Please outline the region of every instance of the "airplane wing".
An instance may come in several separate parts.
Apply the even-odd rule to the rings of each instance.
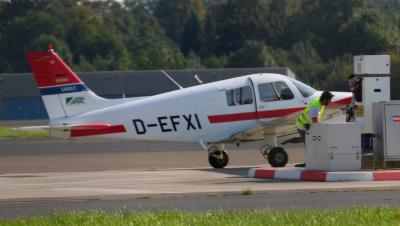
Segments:
[[[223,143],[246,142],[251,141],[264,140],[268,136],[275,136],[278,138],[283,138],[293,136],[298,136],[296,125],[297,117],[298,119],[299,112],[295,112],[285,116],[277,118],[267,123],[261,123],[255,127],[248,129],[232,135],[222,140],[217,143]],[[323,120],[328,120],[338,116],[343,115],[343,111],[340,109],[328,108],[325,112]]]

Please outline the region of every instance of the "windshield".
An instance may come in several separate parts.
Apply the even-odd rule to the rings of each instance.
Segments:
[[[290,79],[292,82],[296,87],[298,89],[302,96],[306,98],[312,96],[317,90],[301,82],[294,79]]]

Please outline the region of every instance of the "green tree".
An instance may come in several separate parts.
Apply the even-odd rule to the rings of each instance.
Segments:
[[[262,42],[254,41],[246,41],[242,48],[238,51],[232,56],[227,64],[228,67],[237,67],[241,68],[248,67],[259,67],[276,66],[274,58],[269,54],[266,46]]]
[[[247,40],[256,40],[260,41],[265,40],[268,35],[268,22],[267,18],[268,12],[268,6],[265,0],[254,0],[250,5],[248,2],[239,0],[229,0],[224,4],[218,5],[211,9],[215,12],[208,13],[208,17],[213,16],[212,20],[217,21],[215,25],[210,24],[211,17],[208,21],[207,26],[212,26],[206,28],[206,32],[212,29],[215,30],[215,34],[211,36],[212,40],[207,40],[207,42],[215,42],[214,54],[219,55],[231,52],[235,52],[242,47]]]
[[[142,10],[147,11],[151,13],[153,13],[157,7],[159,0],[124,0],[122,4],[130,10]]]
[[[207,68],[222,68],[226,67],[227,64],[229,60],[229,56],[223,55],[218,57],[214,55],[208,57],[204,57],[202,61],[202,65],[203,65]]]
[[[196,53],[199,53],[201,49],[202,39],[202,32],[200,23],[198,18],[196,14],[192,13],[191,17],[186,22],[182,36],[182,40],[181,49],[184,55],[186,56],[188,55],[190,51],[192,51]]]
[[[93,12],[92,5],[89,4],[85,5],[77,5],[70,8],[67,12],[68,16],[72,19],[69,20],[70,28],[66,38],[67,42],[71,48],[73,55],[74,64],[81,65],[81,56],[84,56],[85,60],[84,64],[92,64],[100,70],[122,70],[131,68],[131,64],[128,52],[121,37],[117,33],[116,27],[106,25],[104,12],[100,11],[101,7],[97,5],[97,15]]]
[[[343,32],[344,36],[342,41],[343,51],[349,52],[355,55],[358,54],[377,54],[389,51],[393,52],[400,53],[400,49],[399,28],[388,17],[386,19],[377,12],[367,12],[352,20],[344,27]]]
[[[18,72],[29,71],[24,55],[24,50],[46,51],[48,44],[53,44],[58,52],[76,70],[115,70],[136,69],[218,67],[251,67],[280,65],[292,68],[299,78],[320,88],[327,89],[345,87],[344,81],[352,62],[351,55],[390,53],[395,57],[400,56],[400,3],[395,0],[376,1],[372,0],[255,0],[250,3],[239,0],[182,0],[172,1],[150,0],[125,0],[124,4],[111,0],[100,1],[80,0],[12,0],[0,2],[0,72]],[[393,85],[399,79],[393,74]]]
[[[133,16],[138,23],[134,30],[130,31],[128,40],[126,42],[130,54],[135,64],[135,68],[140,69],[159,69],[166,68],[164,69],[184,68],[189,63],[194,67],[200,67],[192,64],[197,61],[192,58],[186,59],[181,52],[178,47],[165,36],[164,31],[156,18],[147,12],[134,10],[131,11],[131,16]]]
[[[176,0],[172,1],[159,1],[155,9],[154,13],[165,30],[167,37],[174,41],[176,43],[181,43],[181,39],[183,35],[185,25],[187,21],[191,16],[193,12],[197,15],[201,22],[203,21],[205,13],[205,7],[203,1],[195,0]]]
[[[215,58],[215,52],[216,44],[218,39],[217,32],[217,11],[219,7],[219,5],[212,5],[207,8],[207,12],[205,17],[204,26],[204,31],[202,37],[202,45],[203,47],[200,55],[204,58],[211,57]]]
[[[290,58],[291,62],[297,65],[311,65],[317,63],[321,63],[322,61],[317,51],[312,44],[311,41],[301,41],[301,42],[294,44],[290,52]]]
[[[366,0],[338,0],[334,1],[320,0],[303,0],[299,13],[293,16],[290,23],[293,27],[293,29],[289,30],[287,35],[292,38],[292,43],[295,43],[301,40],[308,39],[307,34],[313,34],[312,44],[317,50],[322,59],[325,60],[343,54],[343,40],[344,40],[342,31],[344,26],[356,16],[357,14],[366,9]]]
[[[265,38],[266,44],[271,46],[278,47],[288,47],[286,37],[285,38],[286,29],[291,29],[292,25],[289,22],[289,18],[293,15],[299,11],[301,1],[295,0],[272,0],[268,7],[267,16],[266,14],[268,36]]]
[[[54,36],[50,35],[46,35],[42,34],[30,42],[27,48],[31,51],[36,51],[40,52],[41,51],[45,51],[48,49],[48,45],[50,44],[54,47],[53,48],[57,50],[58,55],[69,65],[73,64],[72,63],[72,55],[67,44],[63,41]]]
[[[334,58],[322,66],[323,70],[321,71],[323,74],[318,74],[319,84],[321,84],[321,89],[325,90],[338,91],[343,91],[350,92],[347,82],[347,78],[353,71],[353,60],[351,55],[346,55]]]
[[[41,35],[47,35],[52,36],[59,40],[63,40],[68,29],[68,26],[65,26],[66,22],[65,12],[64,9],[70,7],[79,1],[72,0],[74,1],[58,0],[53,1],[47,0],[33,0],[29,1],[17,0],[5,1],[1,3],[0,14],[0,63],[2,71],[13,72],[22,72],[28,70],[23,51],[28,50],[33,40],[37,39]],[[47,48],[41,50],[45,51]]]

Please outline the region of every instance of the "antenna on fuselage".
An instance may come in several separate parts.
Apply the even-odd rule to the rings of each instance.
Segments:
[[[118,75],[121,89],[122,93],[122,97],[124,104],[126,101],[126,97],[124,89],[123,81],[122,80],[121,74],[119,71]]]
[[[194,75],[195,80],[196,79],[199,84],[203,84],[203,82],[199,77],[198,75]]]
[[[184,89],[181,85],[170,76],[163,70],[160,71],[169,79],[177,86],[180,88],[178,89]]]

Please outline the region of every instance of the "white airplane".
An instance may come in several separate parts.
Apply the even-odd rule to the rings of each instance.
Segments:
[[[49,126],[29,127],[24,127],[20,130],[48,129],[52,137],[71,139],[92,137],[115,138],[138,140],[193,142],[198,142],[208,153],[208,159],[211,166],[215,168],[223,168],[229,163],[229,156],[223,145],[230,143],[236,143],[259,140],[264,140],[266,144],[261,149],[262,154],[267,158],[271,166],[278,167],[285,166],[288,161],[288,156],[284,149],[278,146],[277,136],[287,136],[296,134],[295,122],[299,113],[306,107],[308,102],[318,97],[321,93],[313,88],[287,76],[276,74],[253,74],[205,84],[173,91],[153,96],[136,99],[105,99],[98,96],[89,89],[82,81],[63,61],[50,46],[47,52],[26,52],[26,56],[29,62],[45,106],[50,119]],[[334,96],[331,103],[341,105],[350,104],[353,94],[346,92],[333,92]]]

